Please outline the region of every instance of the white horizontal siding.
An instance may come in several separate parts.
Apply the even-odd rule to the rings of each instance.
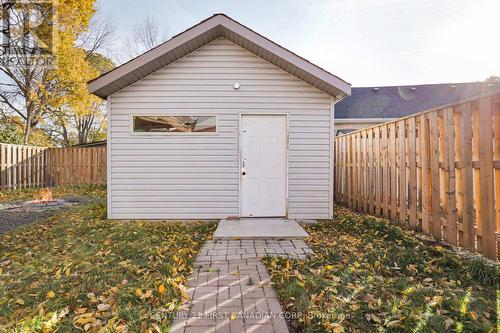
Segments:
[[[221,38],[210,43],[187,56],[112,95],[109,118],[110,128],[111,195],[110,204],[110,217],[115,218],[130,219],[135,218],[156,219],[181,218],[222,218],[239,215],[239,113],[286,113],[289,117],[289,188],[288,213],[290,218],[329,218],[331,189],[330,168],[330,98],[322,92],[227,40]],[[155,113],[200,114],[219,114],[218,134],[214,135],[152,135],[131,134],[131,114],[157,114]],[[236,81],[242,86],[238,91],[232,87]]]

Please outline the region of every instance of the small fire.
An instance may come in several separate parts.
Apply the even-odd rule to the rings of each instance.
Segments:
[[[44,188],[39,192],[39,196],[37,197],[35,201],[38,202],[49,202],[53,200],[51,190],[48,188]]]

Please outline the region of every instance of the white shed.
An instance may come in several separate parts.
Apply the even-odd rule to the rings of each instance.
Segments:
[[[216,14],[144,54],[89,82],[89,91],[108,100],[108,217],[115,219],[175,219],[248,217],[331,218],[333,210],[333,127],[335,102],[350,93],[350,84],[260,35],[223,14]]]

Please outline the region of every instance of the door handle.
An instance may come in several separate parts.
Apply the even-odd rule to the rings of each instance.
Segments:
[[[245,160],[242,160],[241,174],[242,176],[246,176]]]

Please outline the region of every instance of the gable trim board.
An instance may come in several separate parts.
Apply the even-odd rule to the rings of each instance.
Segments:
[[[114,69],[90,81],[88,85],[89,92],[104,98],[120,89],[125,87],[192,52],[216,38],[223,37],[248,50],[258,56],[323,91],[339,99],[350,93],[351,89],[350,84],[325,70],[266,38],[238,22],[223,14],[215,14],[215,15],[199,23],[158,46]]]
[[[116,219],[167,219],[224,218],[240,215],[241,119],[242,114],[285,114],[288,120],[287,204],[287,218],[331,218],[333,214],[333,144],[333,104],[339,98],[330,95],[225,38],[220,36],[185,56],[108,95],[108,217]],[[217,114],[217,134],[182,135],[132,133],[131,120],[134,114],[141,115],[184,114],[188,115]],[[234,88],[235,81],[241,84],[239,89]]]

